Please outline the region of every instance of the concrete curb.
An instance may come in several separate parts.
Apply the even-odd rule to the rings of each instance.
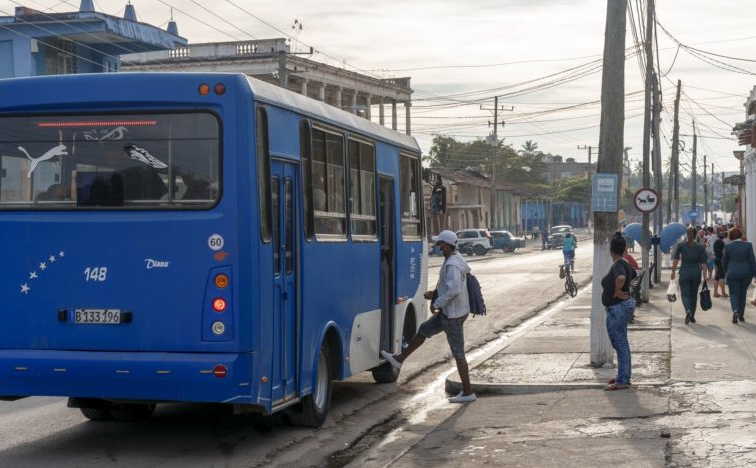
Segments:
[[[570,387],[560,389],[580,389],[571,386],[574,385],[594,385],[592,384],[492,384],[471,382],[473,391],[483,393],[500,393],[509,394],[540,393],[550,391],[557,391],[561,388],[552,388],[558,385],[566,385]],[[554,299],[534,310],[520,321],[518,325],[536,316],[567,296],[567,293],[562,293]],[[461,383],[454,372],[446,378],[445,387],[447,393],[454,394],[458,393],[462,388]],[[490,358],[514,342],[511,342],[505,346],[491,351],[480,357],[474,365],[470,366],[470,372],[485,362]],[[493,387],[499,387],[503,390],[511,386],[517,387],[550,388],[549,390],[527,391],[514,391],[510,392],[502,391],[493,391]],[[592,283],[592,275],[578,284],[579,290]],[[604,384],[597,387],[584,387],[587,388],[603,388]],[[465,351],[469,353],[472,349]]]
[[[570,390],[601,389],[606,387],[605,383],[594,382],[588,383],[564,383],[550,384],[546,383],[532,384],[500,384],[480,383],[472,382],[472,389],[477,394],[498,394],[513,395],[543,393]],[[461,382],[447,378],[445,386],[446,392],[450,394],[458,394],[462,389]],[[669,381],[651,381],[632,385],[633,388],[651,388],[666,385]]]

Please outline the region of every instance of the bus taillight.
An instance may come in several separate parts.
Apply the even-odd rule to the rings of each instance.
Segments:
[[[213,300],[212,305],[213,309],[217,312],[222,312],[226,309],[227,305],[227,303],[225,299],[221,298],[217,298]]]
[[[215,276],[214,280],[215,286],[219,289],[224,289],[228,286],[229,282],[229,278],[226,274],[220,273]]]
[[[214,87],[215,92],[217,95],[221,95],[225,94],[226,90],[226,88],[224,84],[222,83],[217,83]]]
[[[218,364],[213,370],[213,373],[216,377],[221,378],[226,377],[228,373],[227,368],[223,365]]]
[[[203,96],[209,95],[210,93],[210,86],[207,84],[204,83],[199,86],[199,94]]]

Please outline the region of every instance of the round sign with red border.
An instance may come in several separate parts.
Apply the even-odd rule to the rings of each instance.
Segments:
[[[648,188],[642,188],[636,192],[634,196],[634,204],[637,210],[644,213],[654,212],[659,205],[659,198],[658,194],[654,189]]]

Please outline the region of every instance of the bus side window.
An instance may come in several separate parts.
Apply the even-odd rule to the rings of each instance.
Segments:
[[[314,238],[314,230],[312,186],[312,163],[311,155],[312,151],[311,128],[311,123],[307,120],[303,120],[300,125],[300,147],[302,163],[303,180],[302,187],[304,206],[304,213],[305,235],[308,240]]]
[[[261,230],[261,240],[265,243],[271,242],[271,226],[272,222],[271,209],[270,167],[268,125],[267,114],[264,108],[258,106],[256,114],[257,115],[256,124],[256,156],[259,208],[259,215]]]
[[[346,233],[345,172],[344,149],[344,136],[312,128],[312,149],[310,162],[311,168],[311,177],[310,181],[314,223],[314,233],[319,234],[343,237]]]
[[[422,229],[422,217],[421,212],[423,200],[421,189],[420,164],[419,158],[401,153],[400,158],[400,178],[401,200],[402,222],[402,236],[410,238],[418,238],[423,234]]]
[[[375,186],[375,151],[374,146],[360,141],[350,139],[349,144],[350,182],[350,192],[349,203],[351,218],[351,232],[353,236],[367,236],[374,237],[376,233],[376,209]]]

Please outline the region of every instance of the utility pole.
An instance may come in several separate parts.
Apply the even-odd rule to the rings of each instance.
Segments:
[[[654,66],[652,44],[653,44],[654,6],[653,0],[647,0],[647,17],[645,48],[646,60],[644,117],[643,146],[642,187],[647,188],[651,186],[650,175],[650,155],[651,149],[652,111],[653,67]],[[644,302],[648,301],[648,291],[650,284],[650,259],[649,255],[650,239],[650,213],[643,213],[642,218],[641,246],[642,250],[642,269],[648,273],[643,276],[641,288],[641,297]]]
[[[674,107],[674,119],[672,145],[672,165],[671,170],[673,174],[673,179],[674,190],[673,194],[674,202],[673,211],[674,213],[673,220],[678,221],[680,216],[679,197],[679,129],[679,109],[681,90],[681,81],[678,80],[677,85],[677,89]]]
[[[493,229],[499,226],[494,226],[496,210],[496,164],[498,152],[498,129],[499,123],[498,119],[499,105],[498,106],[499,96],[494,96],[494,109],[484,109],[482,105],[480,110],[493,110],[494,114],[493,131],[492,151],[491,164],[490,206],[489,221],[489,229]],[[514,110],[513,106],[510,110]],[[491,125],[490,120],[488,125]]]
[[[607,0],[607,10],[602,75],[601,102],[601,117],[599,146],[601,151],[597,161],[597,173],[617,174],[617,200],[619,200],[622,183],[622,157],[624,142],[624,101],[625,89],[624,80],[627,0]],[[613,362],[613,354],[606,328],[606,312],[601,300],[601,280],[611,266],[609,247],[611,239],[618,226],[618,212],[594,212],[594,239],[591,326],[590,336],[591,350],[590,364],[596,368]]]
[[[653,97],[653,159],[654,181],[655,189],[659,198],[657,208],[654,213],[654,235],[660,237],[663,225],[663,207],[662,203],[663,197],[663,182],[661,156],[661,138],[660,133],[661,111],[662,104],[661,93],[656,73],[652,71]],[[658,245],[654,245],[654,261],[656,265],[654,269],[654,284],[661,282],[661,265]]]
[[[494,120],[493,133],[494,137],[493,146],[493,155],[491,163],[491,200],[489,218],[489,229],[495,229],[494,222],[496,207],[496,163],[498,152],[498,96],[496,96],[494,100]]]
[[[589,166],[592,162],[592,152],[593,146],[579,145],[577,147],[578,150],[587,150],[588,152],[588,160]]]
[[[704,154],[704,174],[703,178],[704,196],[704,203],[703,207],[704,211],[704,224],[709,225],[708,208],[709,204],[708,203],[708,193],[707,170],[708,166],[707,161],[707,156],[708,155]]]
[[[714,168],[714,163],[711,163],[711,203],[713,206],[715,198],[715,194],[716,176]],[[711,209],[711,219],[712,225],[716,224],[716,220],[714,214],[714,209]],[[720,197],[720,206],[721,204],[721,195]],[[721,211],[721,206],[720,209]]]
[[[674,173],[673,168],[673,161],[671,157],[668,172],[667,196],[666,201],[666,223],[669,224],[672,222],[672,211],[673,207],[672,203],[673,197]]]
[[[692,170],[692,187],[691,191],[692,205],[691,210],[697,213],[698,212],[697,205],[697,136],[695,122],[693,119],[693,135]]]

